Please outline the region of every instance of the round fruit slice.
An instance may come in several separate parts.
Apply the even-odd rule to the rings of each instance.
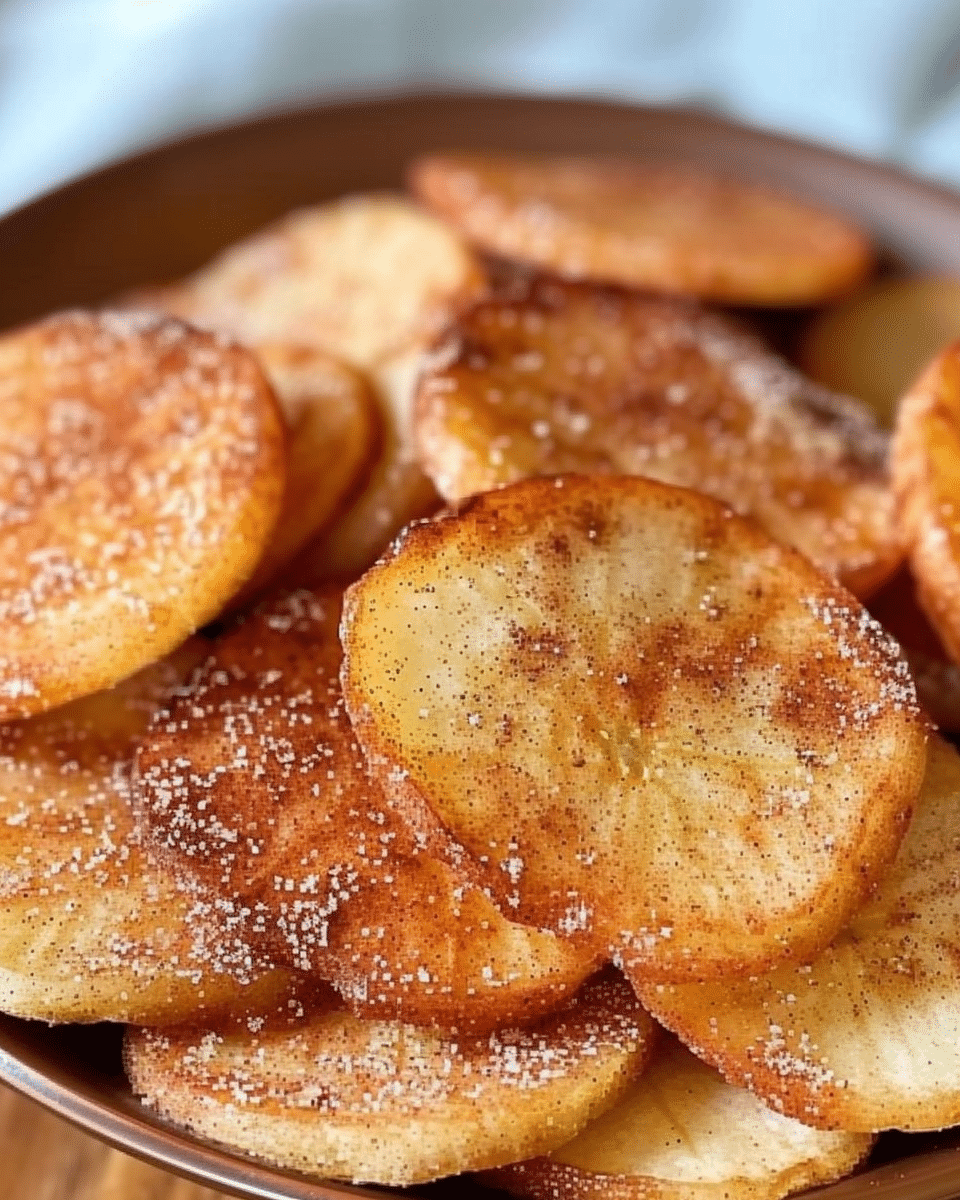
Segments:
[[[622,979],[607,975],[592,981],[556,1016],[529,1031],[506,1030],[479,1038],[451,1037],[400,1023],[363,1021],[341,1012],[320,1012],[293,1029],[269,1028],[261,1033],[231,1029],[132,1030],[127,1036],[126,1063],[134,1091],[166,1118],[205,1137],[224,1142],[277,1165],[314,1175],[395,1185],[423,1182],[445,1175],[499,1165],[559,1146],[618,1098],[643,1069],[652,1043],[653,1025]]]
[[[135,748],[151,717],[202,658],[205,646],[196,639],[164,662],[147,668],[111,691],[96,694],[27,720],[0,725],[0,1011],[49,1022],[114,1020],[163,1024],[230,1009],[259,1011],[285,990],[286,973],[267,970],[250,941],[244,919],[217,904],[198,904],[196,896],[178,887],[174,876],[147,860],[129,812],[128,778]]]
[[[194,276],[176,285],[134,297],[133,302],[168,311],[206,328],[215,328],[255,348],[278,341],[313,347],[370,374],[384,434],[380,453],[362,492],[329,530],[308,547],[289,575],[290,582],[310,586],[329,581],[350,582],[375,559],[404,524],[435,509],[439,500],[416,459],[410,427],[410,408],[422,351],[455,314],[486,289],[486,276],[478,261],[457,233],[401,196],[356,195],[325,206],[301,210],[228,249]]]
[[[807,328],[798,350],[798,359],[804,370],[830,388],[859,398],[869,404],[885,427],[893,427],[898,402],[925,366],[945,346],[960,337],[960,280],[945,278],[888,279],[863,288],[841,304],[819,313]]]
[[[460,318],[438,349],[421,383],[415,413],[417,439],[425,467],[448,502],[532,475],[566,472],[637,474],[701,490],[756,518],[773,537],[797,548],[859,595],[870,594],[903,559],[887,474],[887,439],[865,408],[816,386],[731,322],[680,301],[587,286],[538,281],[524,294],[482,302]]]
[[[343,584],[353,582],[386,548],[394,536],[408,523],[438,510],[441,500],[417,458],[414,441],[412,413],[417,382],[424,359],[423,349],[417,346],[380,365],[370,376],[380,404],[383,436],[380,453],[360,493],[327,531],[309,544],[292,567],[289,578],[298,584],[316,586],[333,582]]]
[[[960,340],[938,355],[904,398],[899,413],[892,451],[893,482],[919,601],[952,659],[960,663]]]
[[[638,981],[642,998],[654,1013],[732,1081],[745,1084],[783,1112],[818,1127],[850,1130],[937,1129],[960,1122],[960,938],[960,888],[956,867],[960,844],[960,759],[952,747],[938,739],[931,743],[928,771],[915,816],[898,857],[874,896],[825,951],[805,966],[785,966],[758,978],[715,985],[654,986]]]
[[[455,310],[476,296],[486,284],[480,264],[455,231],[398,195],[356,195],[325,205],[295,211],[273,225],[232,246],[191,277],[173,287],[147,295],[150,301],[203,328],[215,328],[251,346],[280,341],[315,347],[366,370],[416,345],[423,345],[446,324]]]
[[[315,348],[273,342],[257,347],[257,356],[277,396],[287,430],[286,485],[281,513],[271,538],[255,572],[236,603],[259,592],[277,576],[303,546],[326,530],[351,495],[377,448],[379,425],[376,402],[371,386],[360,373]]]
[[[476,497],[454,513],[411,527],[388,555],[348,591],[342,626],[344,696],[359,739],[387,791],[418,826],[436,819],[470,854],[502,909],[519,921],[574,936],[617,954],[643,976],[705,978],[749,969],[826,945],[894,856],[924,770],[926,729],[899,649],[852,597],[802,559],[705,496],[636,477],[534,479]]]
[[[778,1200],[803,1189],[832,1182],[853,1170],[868,1154],[875,1139],[871,1134],[818,1131],[774,1112],[746,1090],[731,1086],[672,1038],[661,1037],[652,1063],[629,1092],[572,1140],[553,1154],[488,1173],[486,1181],[517,1195],[542,1200],[700,1200]]]
[[[872,250],[865,236],[849,221],[758,185],[727,179],[688,167],[660,163],[463,153],[433,155],[416,162],[410,176],[415,194],[487,251],[537,265],[560,275],[689,294],[716,301],[739,304],[788,305],[817,303],[855,286],[872,268]]]
[[[265,602],[236,630],[216,639],[204,664],[156,720],[138,755],[136,787],[140,818],[149,844],[172,872],[189,880],[209,901],[256,913],[261,935],[276,960],[331,981],[359,1013],[476,1030],[532,1020],[559,1007],[598,966],[598,956],[545,932],[509,922],[465,875],[421,849],[417,833],[399,818],[369,774],[343,707],[340,689],[339,594],[318,595],[302,591]]]
[[[190,632],[215,617],[255,568],[279,512],[284,478],[283,428],[272,392],[253,356],[239,347],[170,319],[135,314],[77,313],[59,315],[0,338],[0,718],[24,716],[111,685],[178,646]]]

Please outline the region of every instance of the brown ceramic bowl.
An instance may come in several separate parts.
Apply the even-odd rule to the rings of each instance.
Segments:
[[[735,125],[703,114],[580,100],[434,94],[345,103],[270,118],[182,140],[90,175],[0,220],[1,329],[68,305],[94,303],[143,284],[177,277],[203,263],[216,250],[293,207],[357,190],[397,186],[407,160],[420,151],[444,148],[489,148],[638,155],[699,163],[781,187],[846,212],[873,232],[892,266],[905,271],[933,270],[960,275],[960,196],[886,167]],[[388,1195],[386,1190],[317,1181],[258,1165],[248,1158],[166,1127],[136,1104],[120,1068],[120,1030],[106,1026],[50,1028],[0,1017],[0,1079],[105,1140],[154,1163],[236,1195],[271,1200],[328,1200],[333,1197]],[[816,1193],[837,1200],[945,1200],[960,1196],[960,1130],[937,1135],[884,1135],[864,1172]],[[417,1197],[479,1197],[493,1194],[463,1179],[406,1192]]]

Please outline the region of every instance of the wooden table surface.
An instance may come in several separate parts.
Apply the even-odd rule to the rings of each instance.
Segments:
[[[223,1200],[223,1193],[191,1183],[134,1159],[103,1144],[0,1084],[0,1182],[5,1200]]]

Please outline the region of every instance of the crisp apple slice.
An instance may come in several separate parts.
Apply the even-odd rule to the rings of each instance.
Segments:
[[[238,626],[211,642],[203,664],[154,721],[139,750],[135,784],[142,834],[155,855],[211,905],[254,914],[261,941],[275,960],[333,983],[358,1014],[478,1030],[533,1020],[560,1007],[599,964],[599,955],[555,935],[509,921],[465,874],[421,847],[418,833],[393,812],[380,786],[370,777],[339,694],[341,594],[300,591],[267,599]]]
[[[640,478],[605,476],[530,480],[476,497],[457,511],[411,527],[347,594],[342,625],[344,695],[357,735],[384,787],[416,828],[437,824],[467,852],[504,912],[521,922],[567,934],[616,954],[644,976],[702,978],[752,970],[826,946],[893,859],[924,772],[926,730],[900,650],[851,596],[790,551],[704,495]]]
[[[489,252],[540,266],[559,275],[689,294],[724,303],[770,305],[815,304],[855,286],[871,270],[873,255],[867,237],[849,221],[766,187],[674,163],[522,155],[449,153],[427,156],[414,164],[409,175],[414,190],[426,203]]]
[[[952,747],[938,739],[931,743],[929,768],[917,810],[900,853],[872,900],[860,910],[826,950],[806,965],[783,966],[765,976],[715,985],[652,986],[638,979],[639,990],[649,1008],[730,1079],[745,1084],[783,1112],[823,1128],[858,1130],[935,1129],[960,1122],[960,878],[956,869],[960,845],[960,759]]]
[[[960,662],[960,433],[960,340],[940,353],[905,396],[900,407],[892,450],[892,470],[901,523],[921,605],[954,662]]]
[[[622,979],[608,973],[588,983],[559,1013],[529,1031],[506,1030],[480,1037],[454,1037],[396,1022],[364,1021],[343,1012],[323,1010],[307,1015],[299,1026],[269,1024],[261,1031],[232,1027],[129,1031],[125,1061],[133,1090],[166,1119],[285,1168],[338,1179],[404,1185],[502,1164],[556,1148],[622,1095],[643,1069],[652,1046],[654,1027]]]
[[[193,639],[167,659],[146,668],[116,687],[28,719],[0,726],[0,1011],[47,1022],[134,1021],[161,1025],[224,1012],[264,1011],[285,991],[290,973],[270,969],[270,958],[258,955],[249,922],[215,903],[198,904],[197,895],[180,885],[177,875],[153,863],[145,853],[129,809],[129,776],[135,750],[151,719],[206,653],[201,639]]]
[[[748,1091],[727,1084],[718,1073],[701,1062],[672,1037],[660,1037],[652,1062],[627,1094],[571,1141],[550,1155],[490,1172],[484,1177],[495,1186],[534,1200],[731,1200],[777,1200],[801,1190],[833,1181],[851,1172],[869,1152],[875,1139],[871,1134],[818,1131],[772,1111]]]
[[[415,411],[416,436],[424,466],[448,502],[526,477],[564,472],[636,474],[702,490],[759,521],[773,537],[799,549],[861,597],[872,593],[895,569],[905,554],[895,521],[887,468],[888,438],[865,407],[814,384],[729,320],[679,300],[539,279],[526,290],[480,302],[456,321],[436,350],[420,384]]]

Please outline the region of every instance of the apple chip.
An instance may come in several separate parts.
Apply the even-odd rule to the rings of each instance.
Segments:
[[[286,425],[288,446],[283,506],[272,537],[255,572],[241,593],[241,600],[256,594],[278,575],[302,547],[328,527],[350,497],[377,448],[379,425],[376,401],[370,384],[359,372],[313,347],[272,342],[257,347],[257,356],[277,396]]]
[[[908,544],[910,561],[920,603],[952,659],[960,663],[960,458],[960,340],[951,345],[934,360],[903,399],[898,418],[892,453],[893,478],[903,531]]]
[[[605,957],[551,932],[520,925],[504,917],[479,887],[457,885],[450,867],[423,853],[390,859],[370,882],[369,891],[343,906],[330,926],[327,974],[354,1013],[362,1017],[400,1020],[476,1033],[507,1025],[527,1025],[562,1006]]]
[[[817,303],[855,287],[872,268],[872,248],[863,233],[847,220],[761,186],[718,176],[678,164],[597,159],[454,153],[428,156],[415,163],[409,175],[414,192],[486,251],[533,264],[563,276],[694,295],[733,304],[790,305]]]
[[[263,343],[288,342],[317,348],[369,373],[379,402],[383,439],[380,456],[362,494],[294,565],[289,581],[310,586],[327,581],[351,581],[374,560],[404,524],[437,508],[438,497],[416,460],[410,429],[410,407],[422,351],[460,308],[473,301],[486,288],[486,278],[478,260],[454,231],[404,198],[387,195],[360,195],[293,213],[275,225],[230,248],[190,279],[168,288],[142,293],[135,302],[161,307],[203,327],[217,328],[258,349]]]
[[[877,891],[827,949],[806,965],[785,965],[761,977],[709,985],[656,986],[636,981],[647,1007],[732,1081],[743,1083],[786,1114],[821,1128],[860,1130],[925,1130],[960,1123],[960,970],[960,884],[956,866],[960,852],[960,758],[952,747],[937,738],[931,744],[929,766],[917,810],[899,855]]]
[[[616,955],[642,977],[705,978],[752,969],[826,945],[893,858],[924,771],[926,729],[899,649],[853,598],[802,559],[706,496],[638,477],[534,479],[475,497],[454,513],[409,528],[390,553],[347,592],[342,628],[344,696],[359,739],[387,791],[420,827],[435,819],[470,853],[486,885],[510,918],[584,940]]]
[[[639,474],[703,491],[758,519],[773,537],[799,549],[859,595],[870,594],[903,560],[887,473],[887,440],[866,408],[813,384],[732,322],[679,300],[541,279],[525,293],[481,302],[461,317],[438,348],[419,388],[415,424],[422,462],[448,502],[529,476],[566,472]]]
[[[287,978],[257,955],[244,916],[219,901],[203,902],[148,860],[138,839],[128,807],[128,778],[135,747],[151,716],[203,656],[204,645],[196,639],[164,662],[145,669],[113,690],[86,697],[48,713],[0,727],[0,1011],[49,1022],[109,1020],[176,1024],[197,1014],[268,1006],[286,989]]]
[[[960,280],[934,277],[886,279],[859,290],[842,303],[818,313],[807,328],[798,348],[798,358],[804,370],[829,387],[861,399],[871,406],[884,426],[893,427],[898,402],[930,360],[945,346],[960,337]]]
[[[0,719],[25,716],[109,686],[168,652],[217,614],[253,570],[278,516],[283,486],[283,433],[274,397],[252,354],[171,319],[135,314],[73,312],[56,316],[0,337],[0,559]]]
[[[381,364],[371,375],[381,407],[383,438],[380,453],[360,494],[335,521],[329,530],[309,544],[291,569],[290,578],[294,583],[316,586],[333,582],[344,584],[352,582],[377,559],[400,529],[411,521],[436,511],[441,501],[430,479],[424,472],[416,454],[412,425],[412,413],[415,391],[424,357],[423,348],[415,347]]]
[[[274,958],[294,969],[317,973],[334,984],[358,1013],[475,1029],[531,1020],[559,1007],[598,965],[597,956],[555,936],[509,922],[463,873],[421,850],[419,835],[398,817],[369,773],[343,708],[340,690],[339,595],[301,591],[265,602],[237,629],[219,638],[201,669],[158,716],[138,755],[136,788],[141,821],[149,844],[171,871],[193,882],[208,900],[252,912]]]
[[[849,1173],[867,1156],[875,1139],[870,1134],[818,1131],[772,1111],[748,1091],[730,1085],[672,1038],[660,1037],[652,1063],[627,1094],[568,1143],[547,1156],[487,1173],[486,1181],[513,1194],[541,1200],[715,1200],[777,1200],[807,1188],[829,1183]]]
[[[479,1038],[452,1037],[396,1022],[363,1021],[342,1012],[321,1012],[294,1029],[268,1029],[262,1033],[218,1029],[134,1030],[127,1033],[126,1062],[133,1090],[164,1117],[203,1136],[230,1144],[281,1167],[341,1179],[403,1186],[462,1171],[491,1167],[552,1149],[564,1142],[618,1098],[642,1070],[650,1049],[653,1026],[622,979],[607,975],[592,981],[554,1017],[529,1031],[505,1030]]]
[[[480,292],[486,283],[478,261],[457,233],[401,196],[355,195],[324,205],[292,212],[275,224],[230,247],[189,279],[153,295],[175,314],[204,328],[215,328],[251,346],[280,341],[312,346],[367,370],[415,345],[423,345],[447,323],[454,311]]]

